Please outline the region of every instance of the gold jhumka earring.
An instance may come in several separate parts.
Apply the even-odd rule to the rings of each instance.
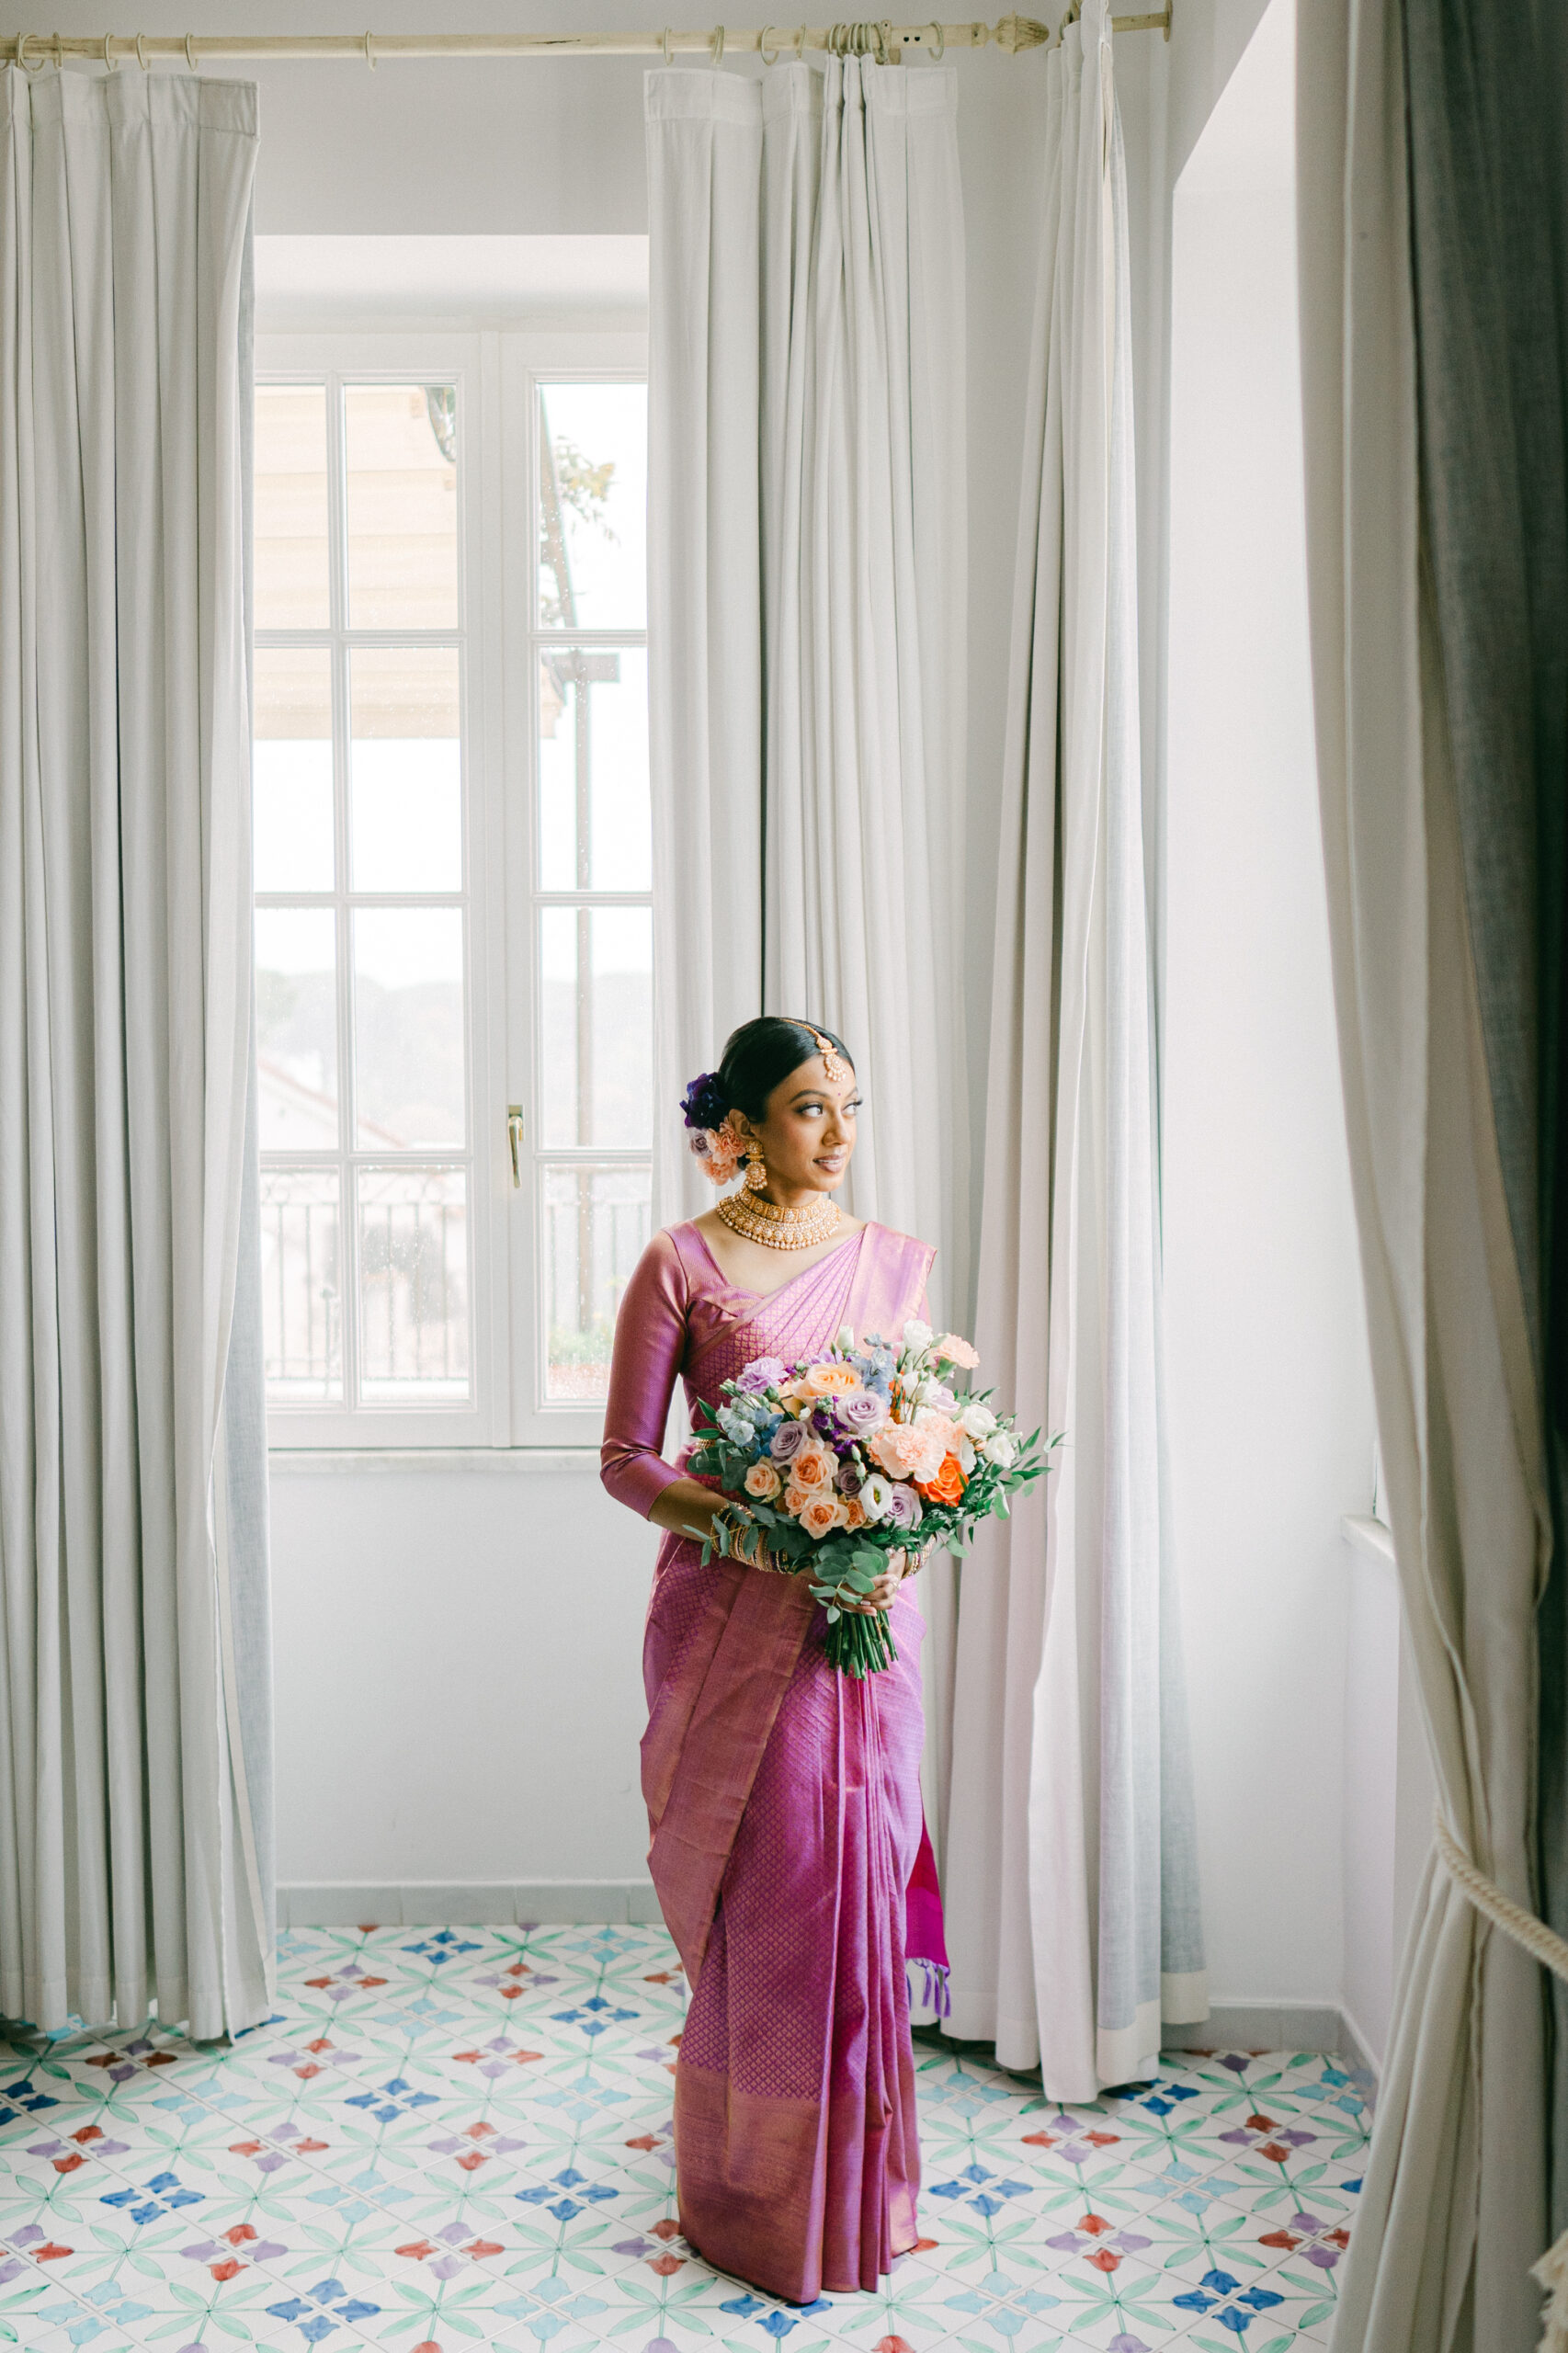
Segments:
[[[767,1181],[767,1165],[759,1143],[754,1138],[748,1145],[745,1168],[743,1182],[745,1188],[759,1192],[763,1190]]]

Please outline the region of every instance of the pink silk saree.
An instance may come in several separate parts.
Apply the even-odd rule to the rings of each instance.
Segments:
[[[699,1545],[666,1531],[660,1546],[645,1631],[644,1674],[651,1718],[641,1747],[653,1879],[693,1994],[675,2077],[675,2131],[680,2227],[708,2262],[789,2302],[869,2289],[915,2240],[919,2165],[905,1959],[942,1963],[939,1902],[921,1813],[920,1612],[901,1594],[892,1609],[898,1664],[860,1684],[836,1675],[823,1655],[824,1619],[804,1580],[700,1559]],[[658,1456],[676,1372],[691,1399],[717,1403],[721,1381],[763,1353],[792,1359],[827,1347],[842,1324],[892,1338],[923,1308],[930,1247],[873,1222],[767,1297],[731,1287],[690,1222],[656,1234],[633,1273],[619,1313],[601,1472],[608,1491],[647,1516],[661,1488],[682,1472]]]

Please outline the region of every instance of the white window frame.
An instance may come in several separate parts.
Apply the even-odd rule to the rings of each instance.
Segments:
[[[539,873],[536,617],[537,579],[535,401],[540,381],[645,378],[648,339],[642,333],[494,329],[467,335],[407,328],[256,336],[256,381],[453,382],[458,399],[460,620],[465,646],[462,694],[470,1199],[471,1400],[464,1405],[395,1407],[268,1404],[269,1441],[274,1448],[396,1451],[443,1448],[597,1448],[603,1408],[544,1400],[542,1166],[575,1156],[541,1148],[540,1077],[535,1038],[540,910],[562,896],[540,892]],[[507,1108],[522,1105],[524,1185],[513,1187]],[[257,646],[326,642],[321,632],[257,631]],[[335,764],[347,762],[346,712],[335,709]],[[346,1193],[340,1249],[348,1252],[357,1204]],[[593,1151],[574,1155],[596,1163],[635,1160],[637,1154]],[[417,631],[366,632],[366,641],[417,639]],[[335,501],[342,498],[336,450],[328,453]],[[577,632],[637,643],[639,632]]]

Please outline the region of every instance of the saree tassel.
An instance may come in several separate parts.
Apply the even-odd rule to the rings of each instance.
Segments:
[[[943,2019],[951,2015],[949,1965],[922,1958],[910,1957],[906,1961],[906,1979],[912,2008],[932,2008]]]

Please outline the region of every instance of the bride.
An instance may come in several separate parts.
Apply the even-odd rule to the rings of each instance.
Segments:
[[[846,1047],[815,1024],[766,1016],[733,1032],[718,1070],[691,1082],[683,1104],[693,1147],[714,1182],[728,1185],[744,1157],[744,1183],[703,1215],[655,1233],[631,1278],[618,1314],[601,1467],[607,1490],[663,1529],[643,1643],[649,1723],[641,1746],[653,1879],[692,1993],[675,2075],[675,2139],[680,2228],[710,2264],[790,2302],[869,2289],[915,2241],[919,2165],[905,1961],[945,1974],[939,1898],[921,1809],[920,1614],[892,1572],[874,1598],[891,1609],[898,1662],[858,1682],[828,1667],[809,1577],[773,1574],[760,1528],[710,1485],[659,1454],[676,1374],[692,1402],[720,1403],[720,1383],[755,1358],[810,1358],[844,1327],[896,1340],[908,1318],[925,1318],[929,1245],[839,1210],[832,1198],[853,1157],[859,1096]],[[728,1552],[701,1566],[701,1540],[714,1522]]]

